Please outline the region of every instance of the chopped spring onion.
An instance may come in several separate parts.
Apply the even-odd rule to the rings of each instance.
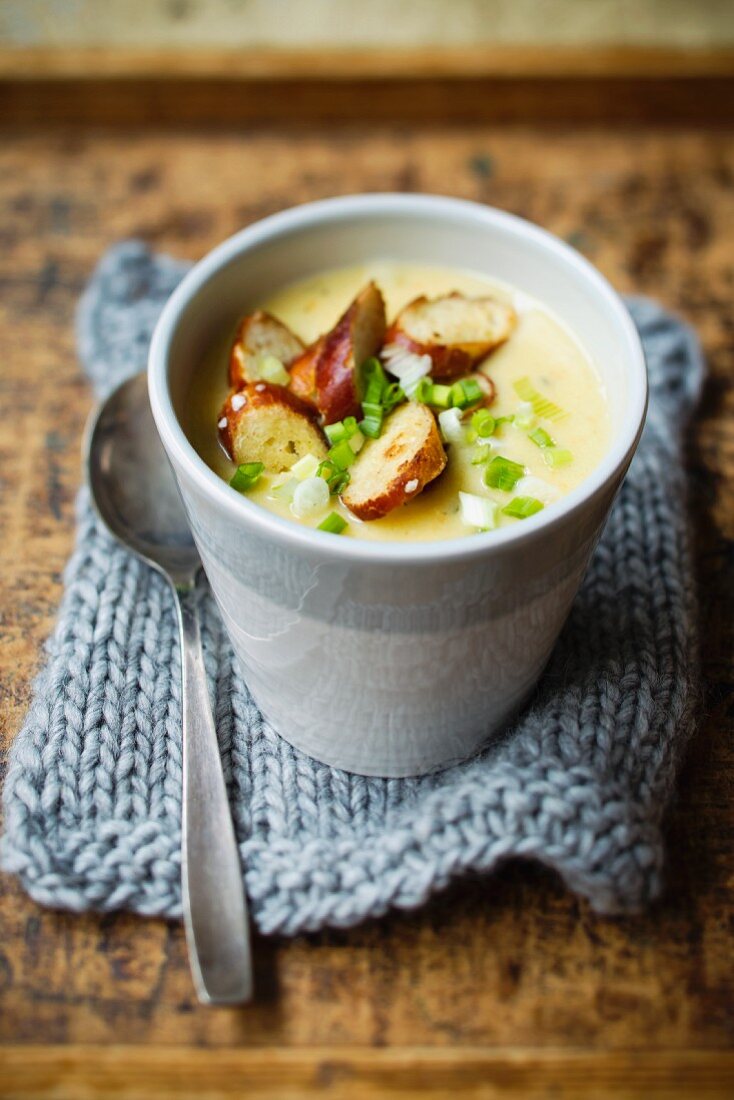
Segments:
[[[474,412],[471,418],[471,427],[476,433],[477,437],[484,438],[488,438],[493,435],[496,427],[495,419],[487,409],[483,408]]]
[[[541,449],[550,448],[555,446],[555,442],[551,436],[541,427],[537,427],[528,433],[528,438]]]
[[[342,439],[340,442],[333,445],[328,452],[327,458],[338,470],[342,471],[347,469],[355,460],[356,456],[348,440]]]
[[[331,493],[336,494],[341,492],[349,482],[350,478],[348,470],[344,470],[339,468],[331,461],[328,458],[319,464],[317,475],[324,480],[327,484]]]
[[[359,428],[363,435],[372,438],[378,438],[381,434],[384,415],[405,399],[406,393],[405,387],[394,383],[388,383],[383,366],[377,358],[371,357],[362,366],[360,371],[363,419],[359,422]]]
[[[439,408],[448,408],[451,403],[451,387],[444,385],[433,383],[429,377],[422,377],[414,390],[412,396],[414,400]]]
[[[549,467],[555,468],[567,465],[573,461],[573,453],[569,450],[553,446],[544,450],[543,455],[544,460]]]
[[[363,410],[365,414],[359,425],[359,429],[363,435],[374,439],[379,438],[382,430],[384,411],[381,405],[369,403],[368,405],[363,404]]]
[[[349,444],[355,454],[358,454],[362,448],[365,442],[365,438],[358,426],[356,433],[349,439]]]
[[[387,385],[387,381],[383,367],[379,359],[373,356],[367,359],[362,365],[360,370],[362,403],[380,403],[383,391]]]
[[[337,512],[331,512],[318,526],[318,530],[324,531],[329,533],[338,534],[342,533],[348,526],[346,521]]]
[[[443,410],[438,417],[439,426],[444,440],[449,443],[463,443],[465,439],[464,427],[462,423],[462,414],[459,408],[454,407],[449,409]]]
[[[413,392],[413,399],[418,402],[430,404],[433,396],[434,385],[429,377],[424,376],[420,379]]]
[[[435,383],[433,388],[431,404],[437,407],[446,408],[450,407],[451,401],[451,386]]]
[[[390,383],[384,388],[382,396],[382,405],[386,413],[389,412],[399,404],[405,400],[406,395],[399,383]]]
[[[347,441],[355,455],[360,451],[365,441],[355,417],[348,417],[343,420],[325,426],[324,430],[331,444],[335,445]]]
[[[256,378],[267,382],[282,385],[287,385],[289,381],[289,374],[282,362],[274,356],[270,355],[266,355],[258,357],[255,370]]]
[[[489,439],[496,434],[498,428],[506,423],[514,423],[514,416],[504,416],[494,417],[485,409],[479,409],[472,417],[471,426],[468,431],[467,436],[467,442],[473,443],[478,441],[488,443]],[[477,429],[475,425],[475,417],[479,417],[482,414],[486,414],[485,431],[489,430],[489,417],[492,421],[492,431],[488,436],[482,435]]]
[[[338,443],[345,439],[350,440],[358,430],[357,422],[355,417],[348,417],[343,420],[325,426],[324,430],[328,438],[332,444]]]
[[[382,417],[369,416],[363,419],[360,423],[360,429],[364,436],[372,439],[376,439],[380,437],[382,429]]]
[[[468,377],[459,380],[451,386],[451,402],[452,406],[462,409],[466,409],[481,402],[485,395],[479,384],[474,378]]]
[[[292,465],[290,472],[291,474],[300,481],[316,476],[320,463],[319,459],[314,454],[307,454]]]
[[[338,421],[332,424],[325,425],[323,430],[332,445],[333,444],[347,438],[347,436],[344,431],[344,425],[342,421]]]
[[[471,465],[481,465],[488,461],[489,458],[492,453],[492,448],[485,443],[483,444],[478,444],[474,449],[471,460]]]
[[[244,492],[250,490],[256,483],[259,479],[264,469],[264,464],[261,462],[252,462],[239,465],[236,471],[229,482],[230,486],[239,491]]]
[[[536,416],[556,421],[564,417],[567,413],[562,408],[536,390],[526,375],[514,383],[514,389],[522,400],[530,403]]]
[[[493,529],[497,526],[498,505],[493,501],[477,495],[460,491],[459,496],[461,520],[468,526],[472,526],[484,531]]]
[[[532,497],[514,497],[507,505],[503,507],[502,512],[511,517],[520,519],[527,518],[537,513],[542,510],[544,506],[542,502]]]
[[[305,518],[316,515],[327,507],[330,495],[328,485],[321,477],[311,476],[299,483],[295,490],[291,507],[293,514],[299,518]]]
[[[512,491],[517,483],[526,471],[523,466],[504,457],[497,455],[491,460],[484,474],[484,479],[487,486],[491,488],[496,488],[508,492]]]

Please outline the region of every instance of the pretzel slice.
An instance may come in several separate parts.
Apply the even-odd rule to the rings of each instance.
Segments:
[[[318,423],[318,413],[284,386],[256,381],[230,394],[220,413],[219,422],[220,439],[232,460],[238,464],[249,462],[262,462],[268,472],[275,473],[286,471],[299,459],[311,453],[321,460],[326,457],[327,445]]]
[[[516,325],[516,313],[511,307],[492,297],[470,297],[455,292],[432,300],[422,296],[415,299],[402,310],[389,327],[385,339],[386,346],[396,345],[420,355],[429,355],[432,362],[431,376],[440,380],[450,380],[466,375],[493,350],[508,339]]]
[[[389,416],[382,434],[378,439],[367,442],[350,468],[350,481],[342,495],[343,503],[361,520],[374,520],[411,501],[433,480],[440,475],[446,465],[447,459],[434,416],[426,406],[412,401],[400,406]]]
[[[360,416],[361,410],[357,369],[369,358],[378,353],[383,344],[386,325],[384,300],[375,283],[371,282],[361,290],[331,331],[323,335],[292,364],[290,386],[294,393],[306,400],[314,401],[327,425],[351,416]]]
[[[258,310],[243,318],[240,322],[230,354],[229,367],[229,380],[232,387],[239,388],[258,379],[258,361],[266,356],[274,356],[286,367],[303,352],[304,346],[300,339],[284,324],[272,315],[262,310]]]

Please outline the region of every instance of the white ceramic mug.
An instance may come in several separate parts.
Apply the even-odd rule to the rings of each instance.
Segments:
[[[443,197],[387,194],[346,197],[297,207],[254,224],[220,245],[189,272],[164,309],[152,342],[149,367],[151,404],[157,427],[176,474],[202,560],[248,686],[260,709],[282,737],[320,761],[357,773],[394,777],[420,774],[469,756],[502,727],[535,685],[558,636],[642,430],[648,393],[644,357],[636,330],[620,298],[589,263],[561,241],[521,219],[487,207]],[[472,269],[503,280],[539,299],[565,321],[592,356],[607,390],[613,426],[611,446],[599,466],[578,488],[528,522],[458,539],[410,543],[370,542],[338,537],[286,521],[253,503],[212,472],[193,449],[180,424],[191,375],[210,344],[243,313],[286,284],[330,268],[359,263],[373,257]]]

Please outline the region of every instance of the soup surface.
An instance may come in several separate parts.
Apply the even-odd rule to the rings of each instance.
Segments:
[[[488,295],[513,307],[517,319],[510,337],[474,368],[490,378],[496,392],[487,410],[496,424],[490,437],[477,436],[472,407],[461,413],[464,436],[460,441],[454,429],[448,438],[442,429],[447,458],[445,469],[413,499],[378,519],[358,519],[335,494],[321,512],[301,519],[294,514],[292,501],[278,489],[294,478],[265,470],[247,493],[251,500],[281,516],[316,528],[333,511],[348,523],[341,536],[382,540],[437,540],[527,521],[542,507],[547,509],[586,478],[604,455],[610,440],[610,419],[603,388],[589,355],[563,323],[539,302],[508,286],[473,272],[384,260],[327,272],[291,285],[257,305],[284,323],[307,345],[331,329],[361,289],[373,280],[384,296],[388,323],[411,301],[422,295],[432,299],[455,292],[473,298]],[[237,468],[220,441],[221,409],[230,392],[228,365],[235,330],[223,332],[192,380],[187,407],[186,431],[197,452],[216,473],[229,482]],[[488,474],[489,465],[497,456],[511,463],[509,481]],[[462,493],[490,502],[491,522],[479,513]],[[515,500],[535,502],[524,506],[525,517],[506,509]]]

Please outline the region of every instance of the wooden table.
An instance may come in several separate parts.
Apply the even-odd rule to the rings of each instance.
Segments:
[[[80,482],[79,439],[91,396],[76,364],[72,326],[75,302],[102,250],[119,237],[138,236],[177,255],[194,258],[246,223],[287,205],[341,192],[390,189],[446,192],[498,205],[544,224],[588,255],[621,290],[650,293],[693,320],[705,343],[711,375],[689,448],[706,685],[700,728],[682,770],[679,801],[668,818],[669,890],[647,915],[599,920],[549,872],[516,862],[492,877],[466,881],[415,914],[398,914],[347,932],[328,932],[291,941],[257,938],[258,1002],[243,1010],[201,1009],[193,998],[180,926],[123,915],[77,917],[38,909],[7,876],[0,883],[0,988],[2,992],[0,1095],[58,1098],[172,1096],[279,1098],[411,1096],[512,1097],[719,1097],[734,1095],[732,913],[734,670],[734,384],[734,145],[722,129],[415,128],[223,132],[33,130],[0,142],[0,273],[2,521],[0,584],[3,736],[8,743],[21,722],[60,596],[62,570],[73,543],[75,493]]]

